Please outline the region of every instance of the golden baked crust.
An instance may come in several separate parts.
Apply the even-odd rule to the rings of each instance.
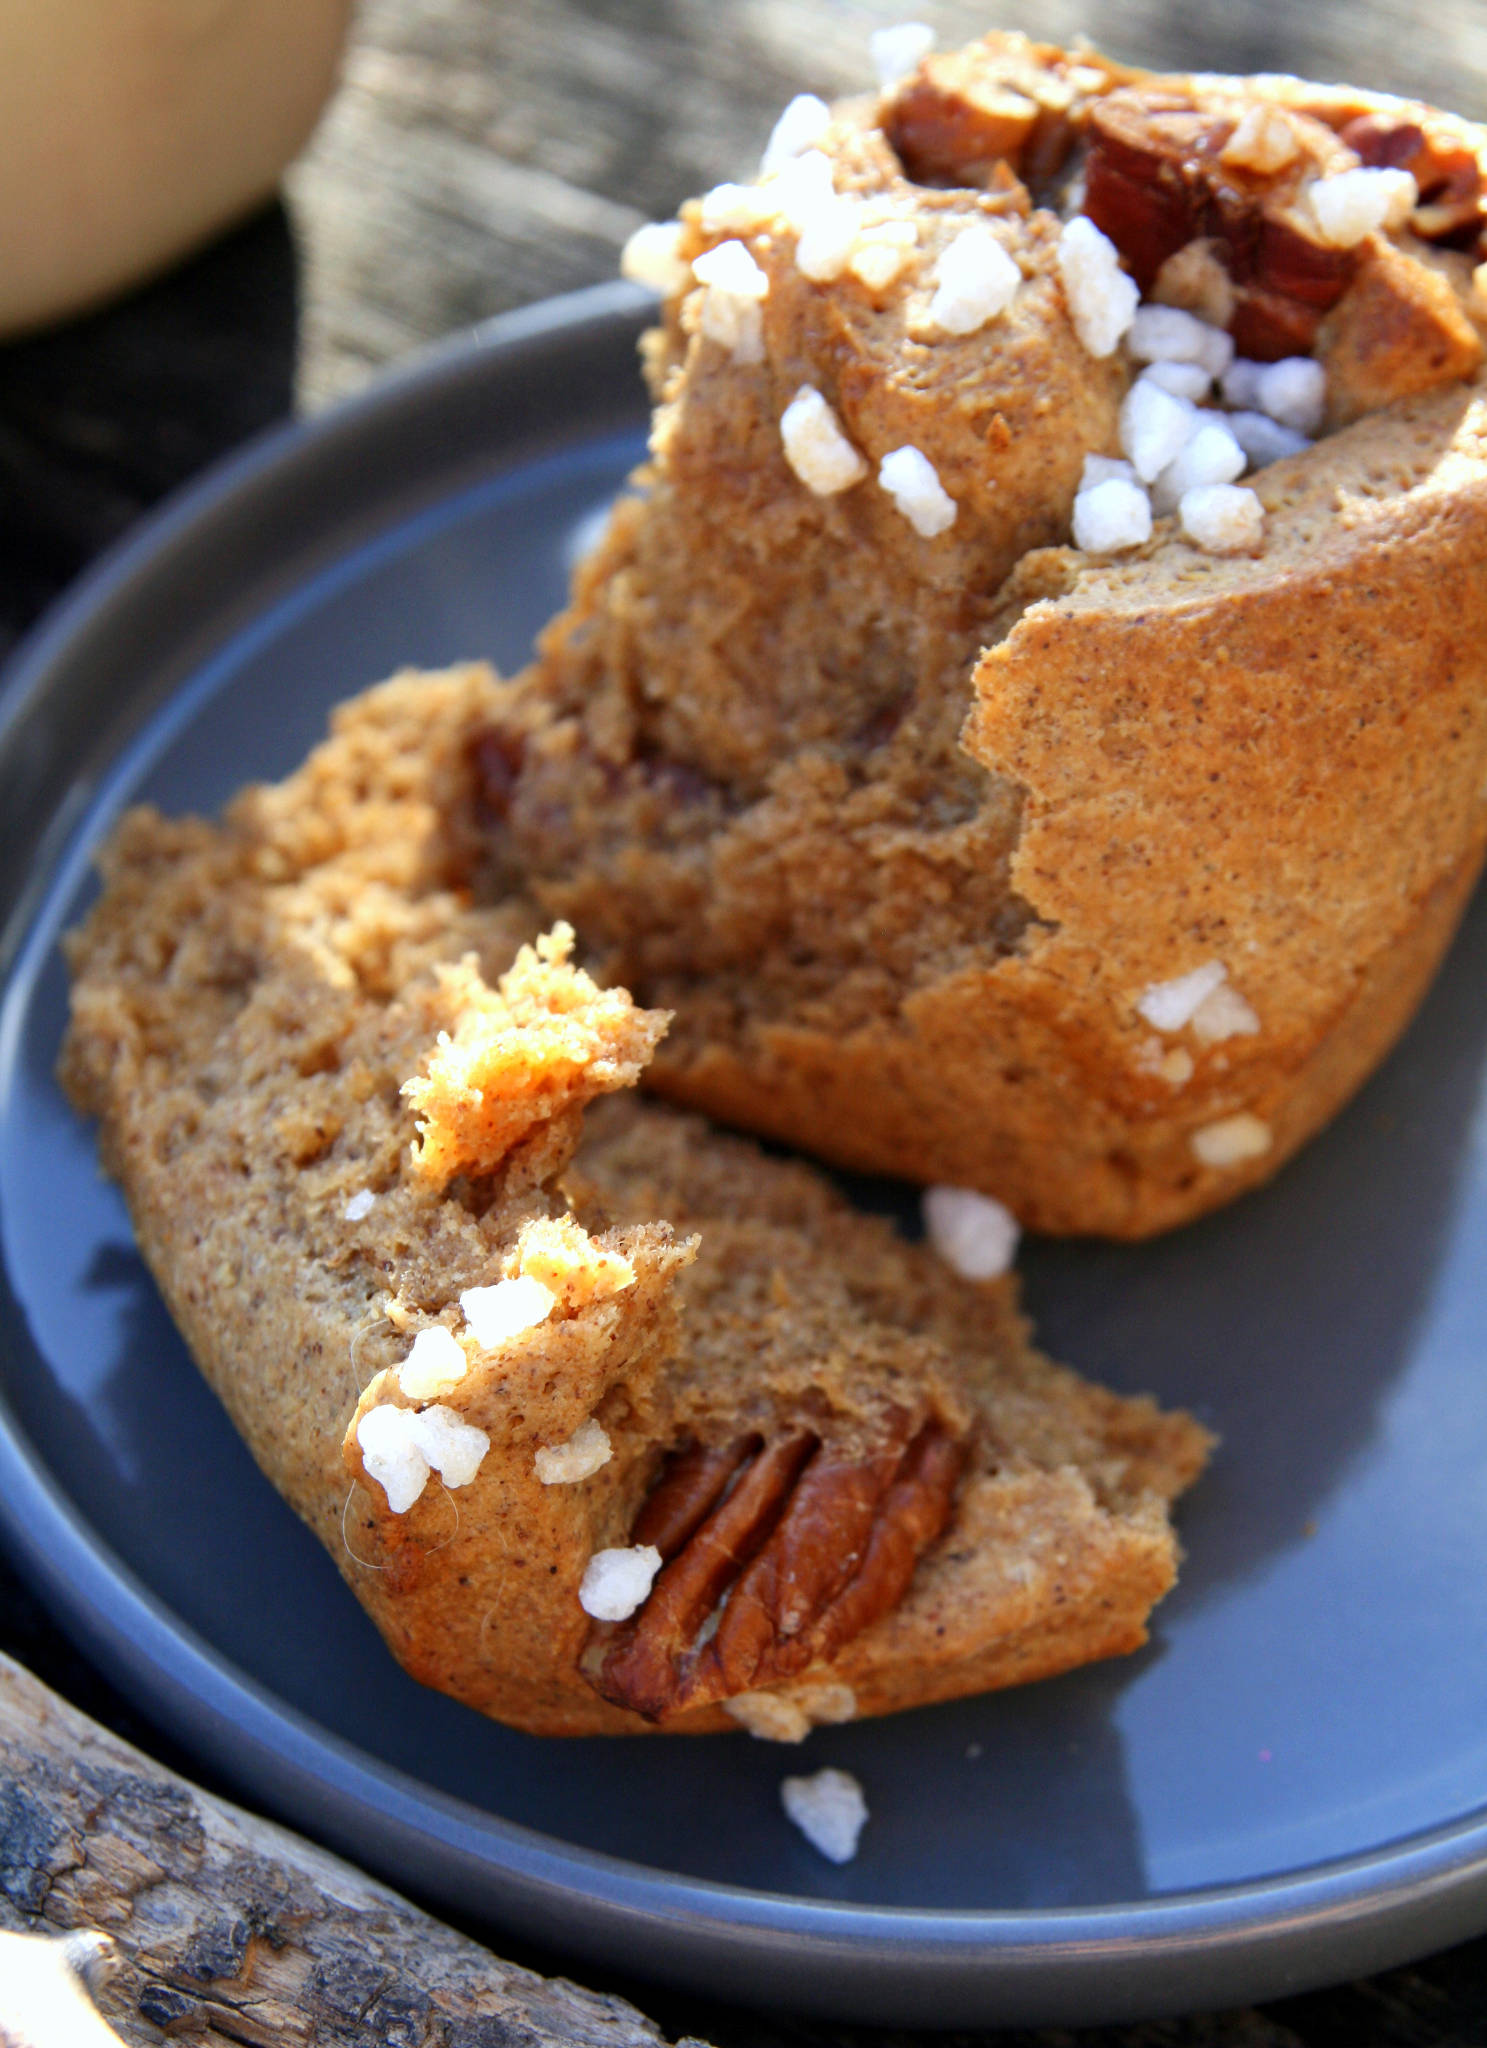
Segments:
[[[126,1191],[141,1247],[196,1357],[268,1475],[322,1540],[408,1670],[476,1707],[539,1733],[625,1732],[654,1719],[684,1731],[746,1725],[797,1736],[815,1719],[882,1711],[1037,1676],[1136,1646],[1176,1564],[1167,1505],[1203,1464],[1208,1438],[1192,1420],[1089,1386],[1032,1349],[1009,1280],[975,1287],[840,1200],[819,1177],[669,1111],[618,1099],[600,1107],[575,1159],[584,1104],[631,1083],[665,1024],[568,965],[566,933],[526,947],[536,913],[518,897],[482,908],[479,739],[507,694],[484,669],[385,684],[337,713],[333,735],[286,784],[241,795],[220,827],[131,813],[107,852],[104,897],[70,945],[75,997],[62,1074],[77,1106],[100,1118],[103,1157]],[[739,1563],[761,1560],[813,1483],[844,1481],[870,1540],[901,1538],[888,1608],[853,1600],[838,1529],[796,1547],[819,1598],[798,1639],[832,1648],[802,1663],[770,1593],[756,1609],[771,1634],[740,1678],[738,1616],[713,1625],[730,1658],[698,1684],[704,1644],[647,1641],[650,1692],[625,1673],[621,1652],[660,1609],[647,1601],[632,1629],[590,1622],[577,1593],[593,1553],[640,1543],[636,1519],[678,1460],[703,1447],[755,1463],[784,1444],[796,1465],[778,1523],[751,1526]],[[374,1414],[393,1433],[429,1416],[475,1463],[400,1500],[365,1425]],[[906,1474],[903,1446],[950,1446],[948,1512],[905,1537],[888,1479]],[[468,1289],[545,1288],[550,1312],[504,1336],[479,1337]],[[610,1455],[577,1477],[545,1483],[537,1460],[598,1424]],[[442,1347],[443,1366],[417,1382],[405,1368]]]
[[[844,108],[818,144],[871,223],[913,230],[914,248],[889,284],[805,276],[788,229],[737,230],[696,202],[682,210],[682,259],[741,236],[767,281],[756,361],[710,339],[703,293],[674,295],[646,352],[658,404],[651,460],[496,722],[496,851],[549,914],[573,918],[607,977],[676,1014],[647,1083],[675,1101],[849,1165],[986,1189],[1038,1228],[1139,1237],[1201,1213],[1270,1175],[1356,1088],[1412,1015],[1480,868],[1487,826],[1487,399],[1471,265],[1482,230],[1482,135],[1434,109],[1301,81],[1161,78],[995,36],[967,53],[932,59],[884,102]],[[1058,199],[1082,164],[1089,205],[1157,296],[1224,317],[1256,354],[1311,348],[1327,369],[1331,434],[1249,479],[1266,512],[1261,549],[1217,559],[1161,519],[1149,544],[1114,560],[1065,545],[1082,457],[1115,451],[1115,415],[1134,366],[1080,344],[1057,273]],[[968,336],[926,327],[934,261],[956,232],[989,225],[1024,276],[1006,313]],[[1422,196],[1408,223],[1332,249],[1306,223],[1308,178],[1410,161]],[[791,473],[779,421],[800,386],[819,389],[867,466],[858,486],[819,496]],[[921,537],[871,479],[880,457],[907,443],[924,453],[958,508],[948,532]],[[1244,1007],[1227,1038],[1147,1021],[1149,992],[1215,966]],[[1284,111],[1296,149],[1274,177],[1221,162],[1248,108]]]

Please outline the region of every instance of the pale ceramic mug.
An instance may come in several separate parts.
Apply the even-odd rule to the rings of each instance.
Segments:
[[[0,333],[29,328],[93,305],[169,263],[266,198],[310,133],[332,83],[353,0],[0,0]]]

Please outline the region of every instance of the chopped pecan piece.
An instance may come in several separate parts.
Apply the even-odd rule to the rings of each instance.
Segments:
[[[884,111],[883,127],[909,178],[928,186],[996,189],[1011,173],[1036,191],[1058,175],[1076,140],[1083,100],[1110,83],[1102,62],[1072,65],[1064,52],[1012,35],[994,35],[967,50],[930,56],[898,89]]]
[[[601,1695],[652,1720],[787,1680],[834,1653],[903,1598],[919,1555],[944,1529],[965,1458],[965,1445],[934,1419],[913,1431],[910,1417],[897,1413],[885,1438],[872,1451],[841,1455],[810,1431],[796,1431],[767,1444],[755,1435],[721,1448],[693,1446],[673,1457],[633,1526],[632,1541],[655,1544],[666,1562],[645,1605],[619,1629],[599,1624],[591,1633],[584,1669]]]
[[[1088,107],[1085,211],[1119,248],[1143,293],[1150,294],[1163,267],[1188,245],[1201,240],[1226,266],[1235,291],[1230,327],[1241,353],[1265,360],[1310,350],[1323,315],[1343,296],[1356,270],[1356,252],[1325,245],[1310,231],[1295,202],[1304,176],[1340,160],[1337,141],[1318,123],[1299,116],[1291,122],[1298,154],[1273,176],[1258,176],[1223,160],[1241,118],[1240,110],[1203,107],[1167,90],[1120,88]]]
[[[1415,235],[1440,246],[1474,249],[1483,224],[1483,176],[1477,156],[1463,142],[1413,121],[1392,122],[1380,114],[1368,113],[1352,119],[1340,131],[1340,139],[1356,152],[1365,166],[1409,169],[1416,181],[1420,198],[1409,223]]]

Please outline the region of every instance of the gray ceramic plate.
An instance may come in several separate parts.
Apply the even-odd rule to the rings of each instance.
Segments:
[[[1223,1450],[1183,1515],[1190,1562],[1146,1653],[1035,1688],[814,1735],[802,1753],[734,1738],[548,1745],[490,1724],[403,1678],[318,1548],[259,1476],[191,1366],[132,1247],[126,1215],[50,1078],[66,1003],[56,939],[90,898],[90,856],[122,803],[213,809],[246,777],[284,772],[316,736],[333,701],[397,666],[485,653],[514,666],[563,592],[566,558],[640,450],[644,413],[632,354],[643,302],[617,287],[509,319],[323,420],[268,441],[183,498],[94,574],[16,661],[0,711],[0,884],[9,921],[0,1085],[0,1253],[10,1298],[0,1332],[0,1513],[14,1554],[87,1649],[148,1712],[253,1800],[420,1893],[563,1950],[738,1998],[918,2024],[1102,2019],[1260,1998],[1395,1961],[1487,1926],[1487,1273],[1487,912],[1479,905],[1409,1040],[1368,1090],[1274,1186],[1207,1223],[1145,1248],[1032,1244],[1024,1260],[1029,1298],[1049,1348],[1116,1385],[1190,1404],[1223,1434]],[[859,1774],[873,1814],[854,1864],[830,1867],[781,1818],[779,1777],[830,1762]]]

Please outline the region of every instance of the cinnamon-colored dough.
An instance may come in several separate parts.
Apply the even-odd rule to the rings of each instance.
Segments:
[[[1398,1035],[1427,985],[1479,870],[1487,832],[1487,420],[1469,242],[1480,231],[1481,135],[1433,109],[1300,81],[1159,78],[995,36],[957,58],[934,58],[887,100],[843,108],[819,145],[872,224],[912,229],[916,244],[888,286],[804,275],[791,229],[712,226],[701,203],[683,208],[682,258],[741,235],[767,279],[760,360],[743,362],[705,332],[702,293],[674,295],[645,351],[657,408],[650,458],[530,669],[501,704],[487,752],[496,860],[594,949],[599,974],[676,1015],[647,1083],[675,1101],[842,1164],[985,1189],[1041,1229],[1138,1237],[1193,1217],[1266,1178],[1347,1099]],[[1068,546],[1071,503],[1085,453],[1117,453],[1116,412],[1134,369],[1123,351],[1096,361],[1075,336],[1055,262],[1058,214],[1081,168],[1156,291],[1225,311],[1250,348],[1312,347],[1327,369],[1333,433],[1247,479],[1266,508],[1263,545],[1233,559],[1207,556],[1162,518],[1148,546],[1103,560]],[[1409,157],[1425,200],[1407,225],[1340,252],[1304,240],[1306,179]],[[955,232],[992,228],[1025,278],[1009,310],[968,336],[937,333],[927,319],[935,262]],[[802,385],[820,390],[867,467],[851,489],[816,496],[785,461],[780,418]],[[1094,176],[1098,113],[1127,154],[1174,136],[1211,163],[1153,225],[1128,179]],[[1217,964],[1257,1027],[1219,1039],[1146,1021],[1147,991]],[[921,537],[874,479],[880,458],[906,443],[922,450],[958,509],[947,533]],[[1268,182],[1216,162],[1248,107],[1283,109],[1299,141],[1286,173]],[[1472,216],[1442,227],[1441,179]]]
[[[506,693],[484,669],[385,684],[337,713],[333,736],[282,786],[245,791],[220,826],[131,813],[107,851],[104,896],[70,947],[75,996],[62,1073],[74,1101],[100,1120],[103,1159],[127,1193],[139,1243],[192,1350],[265,1471],[325,1544],[407,1669],[474,1706],[539,1733],[620,1732],[647,1724],[597,1693],[583,1667],[604,1644],[576,1597],[591,1555],[624,1545],[669,1451],[805,1430],[848,1464],[898,1426],[931,1422],[963,1448],[949,1524],[922,1555],[905,1597],[827,1660],[746,1696],[733,1717],[717,1699],[664,1721],[684,1731],[745,1725],[798,1735],[815,1719],[874,1713],[1035,1677],[1139,1645],[1149,1609],[1173,1581],[1176,1551],[1166,1508],[1204,1462],[1208,1438],[1192,1420],[1089,1385],[1035,1352],[1008,1280],[972,1286],[879,1221],[853,1213],[816,1173],[632,1098],[600,1105],[580,1147],[585,1104],[631,1084],[666,1023],[571,966],[565,933],[518,952],[537,915],[520,897],[489,901],[478,741]],[[399,1514],[365,1464],[359,1427],[370,1410],[437,1407],[489,1441],[469,1484],[430,1484]],[[461,1311],[461,1293],[525,1275],[555,1297],[547,1319],[483,1351]],[[440,1325],[464,1350],[464,1373],[432,1395],[405,1392],[398,1376],[419,1332]],[[535,1459],[597,1418],[613,1455],[575,1483],[542,1484]]]

